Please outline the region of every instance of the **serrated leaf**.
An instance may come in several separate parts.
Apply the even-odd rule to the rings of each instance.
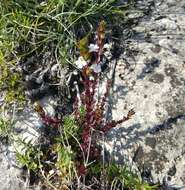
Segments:
[[[86,60],[90,59],[90,55],[88,46],[89,44],[89,35],[86,36],[79,41],[77,42],[77,46],[80,51],[80,55]]]

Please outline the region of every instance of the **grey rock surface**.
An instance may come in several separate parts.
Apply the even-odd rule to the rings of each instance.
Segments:
[[[140,170],[143,176],[155,182],[165,182],[166,186],[185,189],[185,34],[185,1],[169,0],[164,1],[153,1],[150,12],[140,20],[139,24],[134,29],[134,34],[126,43],[126,49],[124,54],[119,58],[116,69],[114,87],[111,101],[113,108],[112,115],[113,119],[119,119],[121,114],[125,114],[133,107],[136,113],[131,120],[124,123],[120,126],[114,129],[107,135],[106,148],[113,158],[119,162],[123,163],[127,160]],[[149,1],[140,1],[141,4],[149,3]]]
[[[1,144],[0,145],[0,189],[3,190],[24,190],[25,188],[24,183],[20,177],[21,175],[21,170],[18,168],[12,165],[12,159],[14,158],[14,154],[11,153],[11,156],[10,153],[10,148]]]
[[[33,188],[29,187],[29,180],[28,175],[26,181],[21,177],[23,177],[22,172],[23,172],[19,163],[17,162],[16,157],[16,152],[17,150],[20,154],[22,152],[23,153],[25,149],[23,147],[17,140],[18,138],[22,140],[27,143],[32,143],[33,145],[38,143],[38,140],[41,134],[41,130],[43,125],[38,114],[29,105],[29,109],[27,106],[21,113],[15,115],[15,124],[12,126],[15,130],[12,138],[14,139],[12,143],[6,144],[8,143],[1,143],[0,141],[0,190],[23,190],[30,189],[38,190],[39,188],[40,187],[35,187]],[[48,115],[53,116],[54,116],[55,112],[54,109],[55,101],[53,97],[47,97],[40,100],[40,104],[41,104]]]

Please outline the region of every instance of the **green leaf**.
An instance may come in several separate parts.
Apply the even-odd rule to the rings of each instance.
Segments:
[[[89,52],[89,47],[88,49],[89,41],[89,35],[88,35],[83,38],[78,42],[77,43],[77,47],[78,47],[80,51],[80,55],[86,60],[90,59],[91,55]]]

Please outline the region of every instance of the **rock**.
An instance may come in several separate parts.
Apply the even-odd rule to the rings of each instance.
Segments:
[[[165,0],[167,1],[153,1],[150,14],[145,16],[134,29],[135,35],[126,42],[128,45],[125,54],[120,56],[115,74],[114,88],[111,99],[111,103],[113,108],[112,115],[113,119],[121,119],[120,113],[125,114],[133,107],[136,113],[131,119],[120,126],[111,130],[107,137],[105,145],[106,149],[110,156],[120,163],[124,163],[128,161],[141,172],[145,180],[151,181],[155,183],[160,182],[171,188],[183,188],[185,183],[185,100],[185,43],[184,38],[185,24],[184,11],[185,1]],[[146,32],[151,40],[146,39]],[[127,53],[127,52],[137,52],[137,54]],[[150,1],[143,1],[142,4],[146,3]]]
[[[7,153],[9,152],[9,149],[3,145],[1,143],[0,146],[0,180],[1,178],[0,183],[1,190],[25,190],[25,182],[20,178],[21,174],[21,170],[18,168],[14,167],[7,157]]]
[[[27,186],[28,185],[22,178],[22,174],[23,170],[21,168],[20,164],[17,162],[16,157],[16,152],[22,153],[25,151],[25,147],[21,144],[19,143],[21,139],[22,140],[26,143],[30,143],[34,145],[38,144],[39,137],[41,136],[42,128],[43,130],[43,125],[41,120],[39,116],[33,109],[29,104],[29,107],[25,107],[25,109],[21,112],[16,114],[15,117],[15,123],[12,127],[14,128],[13,141],[13,143],[6,144],[6,143],[2,144],[1,142],[0,147],[0,179],[1,177],[0,184],[1,190],[20,190],[28,189]],[[55,116],[55,112],[54,108],[56,103],[56,100],[52,97],[46,97],[38,102],[40,102],[40,103],[43,107],[46,113],[52,117]],[[36,186],[34,190],[36,190],[37,187]]]

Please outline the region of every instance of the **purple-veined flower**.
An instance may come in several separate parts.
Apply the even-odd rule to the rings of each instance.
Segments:
[[[78,69],[82,69],[83,67],[87,65],[87,63],[81,55],[76,62],[75,60],[75,64],[76,64]]]
[[[92,64],[90,68],[96,73],[100,73],[102,70],[101,69],[101,65],[99,64],[93,64],[93,66]]]
[[[98,52],[99,48],[100,47],[96,44],[91,44],[87,47],[89,48],[89,52]]]

